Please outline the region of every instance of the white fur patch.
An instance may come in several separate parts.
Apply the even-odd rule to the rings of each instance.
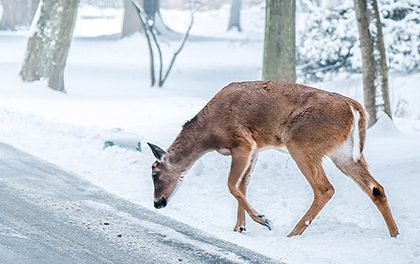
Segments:
[[[250,165],[252,157],[252,156],[256,150],[257,148],[257,144],[254,140],[252,143],[252,145],[251,154],[249,155],[246,166],[244,167],[246,168]],[[239,186],[242,181],[246,175],[245,176],[246,170],[244,170],[243,172],[242,170],[242,175],[240,176],[238,181],[236,182],[235,187],[238,188],[239,188]]]
[[[359,127],[360,113],[352,108],[351,106],[351,108],[353,115],[353,127],[352,131],[353,143],[353,149],[352,156],[354,161],[357,162],[360,158],[361,153],[360,150],[360,136]]]
[[[350,132],[345,141],[336,149],[329,155],[332,157],[333,157],[338,160],[345,162],[349,161],[352,159],[353,147],[352,136],[352,132]]]
[[[359,125],[358,125],[360,117],[360,113],[351,107],[351,110],[353,114],[353,121],[352,128],[346,139],[338,148],[333,151],[330,155],[336,159],[346,162],[352,159],[356,162],[360,159],[361,154],[360,149],[360,144]]]

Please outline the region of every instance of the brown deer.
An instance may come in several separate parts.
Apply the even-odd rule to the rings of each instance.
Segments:
[[[322,166],[322,158],[328,156],[340,170],[354,181],[370,198],[382,214],[391,236],[396,238],[398,230],[394,220],[383,188],[369,173],[366,162],[362,153],[366,134],[366,115],[361,105],[352,99],[341,95],[298,84],[276,81],[255,81],[229,84],[216,94],[198,114],[184,125],[182,130],[166,152],[155,145],[148,143],[157,161],[152,164],[152,176],[154,184],[154,208],[165,207],[183,179],[184,175],[197,160],[207,152],[215,150],[224,155],[232,155],[232,160],[228,183],[229,191],[238,200],[237,219],[234,231],[245,232],[245,211],[255,221],[271,230],[271,223],[266,217],[255,210],[246,199],[247,184],[259,151],[268,148],[282,148],[287,150],[313,189],[314,199],[310,207],[288,236],[301,235],[333,195],[335,190],[327,178]]]

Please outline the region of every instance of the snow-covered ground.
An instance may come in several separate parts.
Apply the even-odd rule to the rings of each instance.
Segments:
[[[88,21],[77,26],[76,38],[71,47],[65,78],[67,95],[48,90],[44,82],[25,84],[19,80],[18,74],[25,47],[25,34],[0,32],[0,141],[10,144],[63,167],[109,191],[153,210],[153,187],[150,172],[153,156],[146,147],[140,152],[114,147],[102,149],[107,135],[114,127],[143,137],[144,142],[149,141],[164,147],[168,146],[180,130],[183,123],[195,115],[220,88],[232,81],[259,79],[262,59],[262,42],[250,40],[246,34],[234,34],[235,41],[199,41],[189,42],[177,61],[173,72],[163,89],[148,87],[148,57],[145,41],[138,35],[122,40],[107,38],[85,38],[89,28]],[[249,186],[249,201],[258,211],[267,215],[275,226],[271,232],[249,220],[246,234],[231,232],[236,218],[236,200],[230,195],[226,184],[230,159],[212,152],[204,157],[191,169],[178,193],[167,207],[158,212],[184,222],[219,237],[289,263],[420,263],[420,93],[418,89],[420,73],[405,76],[392,74],[390,78],[391,97],[400,117],[395,119],[395,126],[384,118],[369,131],[365,153],[373,175],[385,188],[401,234],[395,240],[389,237],[384,221],[374,206],[358,187],[338,171],[329,160],[325,161],[326,171],[337,192],[303,236],[289,238],[285,237],[311,204],[312,192],[289,155],[269,150],[261,154]],[[354,78],[319,84],[315,86],[345,94],[360,100],[362,95],[360,76]]]

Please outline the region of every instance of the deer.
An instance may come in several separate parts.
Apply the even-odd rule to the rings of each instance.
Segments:
[[[185,175],[195,162],[209,151],[216,151],[232,158],[228,182],[228,189],[238,202],[236,223],[233,230],[239,232],[246,232],[246,213],[254,221],[272,230],[272,223],[268,218],[254,209],[246,198],[248,182],[259,152],[268,148],[280,149],[288,152],[313,190],[313,201],[309,208],[290,233],[288,237],[302,234],[332,197],[335,191],[328,179],[322,165],[323,157],[329,157],[342,173],[350,178],[366,193],[383,216],[391,237],[396,237],[399,233],[395,222],[383,187],[372,177],[363,154],[367,127],[367,115],[361,104],[350,98],[336,93],[286,81],[248,81],[231,83],[218,92],[195,117],[185,123],[180,133],[166,151],[153,144],[147,143],[156,159],[152,166],[152,177],[154,188],[154,207],[159,209],[166,206],[184,179]]]

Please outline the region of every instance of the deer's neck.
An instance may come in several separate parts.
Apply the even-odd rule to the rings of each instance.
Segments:
[[[184,128],[169,148],[167,152],[169,160],[177,169],[183,172],[188,171],[197,160],[206,153],[210,150],[206,145],[206,138],[204,131],[200,131],[196,128]]]

